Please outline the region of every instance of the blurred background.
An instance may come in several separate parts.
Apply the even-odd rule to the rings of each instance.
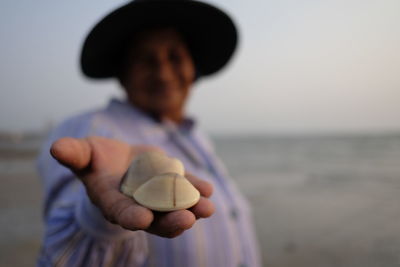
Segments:
[[[400,193],[400,21],[398,0],[333,0],[329,1],[297,0],[208,0],[230,13],[240,30],[239,49],[230,65],[220,75],[196,83],[188,109],[214,139],[217,149],[232,175],[253,205],[257,230],[265,267],[340,266],[400,266]],[[80,47],[86,34],[101,17],[126,1],[89,0],[85,1],[54,1],[2,0],[0,4],[0,156],[0,266],[33,266],[40,245],[43,229],[41,218],[41,183],[35,172],[35,156],[44,137],[52,127],[66,117],[106,104],[111,97],[122,97],[116,81],[98,82],[83,78],[78,67]]]

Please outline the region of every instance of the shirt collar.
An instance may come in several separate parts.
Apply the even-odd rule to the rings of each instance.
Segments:
[[[121,114],[121,116],[126,116],[131,117],[136,120],[139,120],[144,123],[149,130],[154,130],[154,132],[160,132],[161,129],[163,132],[168,131],[172,131],[179,132],[183,134],[191,134],[196,127],[196,120],[190,117],[185,117],[182,123],[178,125],[170,120],[164,120],[161,122],[156,121],[147,114],[136,107],[130,103],[126,100],[122,100],[114,98],[109,102],[107,109],[111,112]]]

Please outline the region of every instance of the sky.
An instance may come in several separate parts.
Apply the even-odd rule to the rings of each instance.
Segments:
[[[195,85],[187,108],[188,114],[197,117],[200,124],[208,133],[221,134],[266,134],[392,132],[400,131],[400,15],[400,0],[248,0],[208,0],[232,16],[238,27],[240,35],[239,45],[231,64],[217,75],[201,80]],[[37,131],[55,124],[70,116],[95,108],[103,107],[111,97],[124,97],[116,81],[94,81],[83,78],[78,65],[82,41],[93,25],[106,14],[127,1],[108,0],[62,1],[1,0],[0,8],[0,131]]]

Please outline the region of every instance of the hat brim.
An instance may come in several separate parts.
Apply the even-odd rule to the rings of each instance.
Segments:
[[[134,1],[115,10],[101,20],[89,33],[84,43],[81,55],[81,67],[84,74],[92,78],[107,78],[115,76],[125,47],[138,31],[153,25],[166,25],[175,27],[183,34],[193,58],[199,76],[211,75],[221,69],[230,59],[236,47],[238,37],[235,25],[228,15],[222,11],[208,4],[194,1],[176,1],[154,0],[152,1]]]

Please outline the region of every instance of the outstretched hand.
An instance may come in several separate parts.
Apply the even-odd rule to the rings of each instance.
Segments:
[[[212,186],[208,183],[190,174],[185,175],[188,180],[198,189],[201,195],[200,201],[193,207],[188,210],[181,210],[169,212],[155,212],[138,204],[135,200],[122,194],[119,189],[122,178],[134,158],[140,153],[158,148],[146,146],[132,146],[126,143],[113,139],[98,137],[90,137],[83,139],[78,139],[66,137],[60,139],[53,143],[50,151],[52,156],[62,164],[72,170],[85,185],[87,194],[93,203],[98,206],[107,220],[129,230],[144,230],[150,233],[169,238],[176,237],[192,226],[198,218],[205,218],[211,216],[214,211],[214,205],[208,198],[212,193]]]

